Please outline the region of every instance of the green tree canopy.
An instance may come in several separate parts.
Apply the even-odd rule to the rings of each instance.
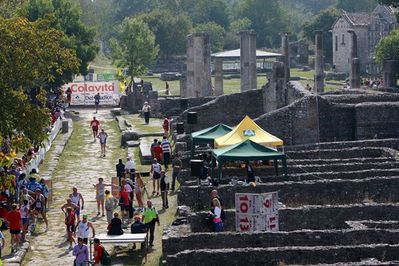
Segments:
[[[399,60],[399,29],[396,29],[389,35],[381,39],[376,48],[376,57],[377,61],[381,66],[385,60]]]
[[[339,11],[335,9],[328,9],[323,11],[312,20],[308,22],[303,25],[303,33],[306,38],[314,43],[315,37],[315,31],[320,30],[324,32],[323,37],[323,43],[324,55],[327,61],[330,62],[332,61],[332,37],[329,31],[331,30],[332,26],[337,19],[340,15]]]
[[[76,51],[76,55],[80,60],[80,66],[78,71],[74,73],[67,73],[55,80],[52,86],[57,87],[72,80],[72,75],[80,73],[84,75],[88,74],[88,65],[96,56],[98,48],[94,40],[95,34],[95,30],[83,24],[80,18],[81,14],[81,11],[78,5],[70,0],[28,0],[23,9],[22,14],[31,21],[35,21],[40,18],[43,18],[47,15],[51,14],[56,18],[53,24],[53,27],[64,32],[63,45]]]
[[[150,29],[148,25],[143,20],[133,17],[131,18],[127,18],[117,27],[116,38],[114,38],[110,41],[112,53],[111,54],[118,67],[127,68],[128,70],[128,75],[132,78],[145,74],[148,71],[147,66],[153,63],[158,54],[159,48],[156,44],[154,33]]]
[[[0,122],[0,140],[9,139],[13,149],[25,149],[31,143],[41,143],[47,136],[45,129],[49,124],[49,110],[41,107],[45,104],[45,92],[43,91],[37,95],[35,99],[29,99],[27,95],[30,89],[43,87],[55,80],[57,75],[61,75],[65,72],[77,72],[79,65],[79,60],[76,56],[75,51],[62,46],[61,42],[64,37],[64,33],[51,27],[54,22],[54,18],[50,17],[31,22],[24,18],[17,17],[6,19],[0,17]],[[9,162],[10,156],[2,154],[0,160],[0,164],[4,165]],[[40,105],[32,104],[33,100]]]
[[[150,29],[155,35],[156,39],[156,43],[159,47],[161,55],[167,57],[173,55],[177,55],[184,54],[186,49],[186,37],[189,33],[191,29],[191,20],[187,15],[183,13],[177,14],[173,14],[167,10],[154,10],[153,12],[140,14],[139,18],[143,20],[148,25]]]
[[[355,0],[357,1],[349,0],[337,0],[337,2],[336,6],[338,9],[342,9],[349,12],[370,12],[374,10],[378,3],[378,1],[376,0]]]
[[[399,7],[399,0],[379,0],[377,1],[381,4],[388,5],[395,7]]]
[[[288,30],[287,23],[287,18],[284,14],[284,12],[281,7],[278,0],[243,0],[239,1],[235,16],[242,19],[245,18],[249,19],[251,21],[252,29],[256,30],[257,36],[257,46],[262,47],[277,47],[280,45],[281,41],[279,33]]]
[[[198,24],[193,30],[193,32],[197,33],[206,32],[208,33],[210,37],[211,47],[212,52],[218,52],[222,50],[224,45],[224,39],[225,31],[223,27],[219,25],[214,22],[209,22],[202,24]]]
[[[228,8],[227,4],[225,0],[198,0],[194,1],[190,0],[181,0],[179,6],[181,11],[188,13],[192,20],[194,27],[198,24],[204,24],[209,22],[213,22],[225,28],[229,27],[229,17]]]

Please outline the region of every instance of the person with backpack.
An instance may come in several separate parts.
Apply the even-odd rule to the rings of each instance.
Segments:
[[[109,254],[101,244],[99,239],[95,238],[94,237],[93,243],[94,241],[94,265],[111,265],[111,258]]]

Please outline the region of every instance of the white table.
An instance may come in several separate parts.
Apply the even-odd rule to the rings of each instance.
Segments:
[[[114,244],[135,243],[144,243],[144,247],[142,249],[145,256],[145,260],[147,260],[148,242],[148,233],[139,233],[135,234],[129,233],[125,233],[122,235],[109,235],[105,233],[95,235],[95,239],[96,238],[99,239],[101,244]],[[94,239],[94,238],[90,238],[89,243],[90,241],[90,247],[89,251],[90,255],[90,260],[92,260],[92,247]]]

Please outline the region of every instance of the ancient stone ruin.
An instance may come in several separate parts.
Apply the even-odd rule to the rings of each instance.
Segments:
[[[329,92],[324,92],[324,77],[322,47],[322,32],[316,32],[316,87],[311,93],[296,81],[289,81],[288,63],[288,33],[282,35],[283,51],[287,51],[282,62],[275,62],[269,83],[260,89],[251,89],[251,75],[256,75],[253,70],[243,76],[242,93],[213,97],[181,98],[159,100],[160,112],[173,116],[175,122],[186,122],[188,112],[198,113],[198,121],[195,127],[199,130],[221,122],[234,127],[246,114],[254,119],[262,128],[284,140],[284,151],[288,157],[288,178],[274,176],[273,170],[266,167],[257,168],[255,173],[262,180],[254,187],[229,184],[231,177],[245,179],[245,171],[235,168],[223,168],[223,176],[218,187],[198,185],[198,180],[190,175],[189,163],[191,143],[188,134],[173,135],[177,150],[183,152],[184,168],[179,175],[178,205],[177,218],[173,225],[165,227],[163,237],[163,254],[167,265],[228,265],[398,265],[399,239],[399,165],[397,160],[399,145],[399,95],[393,89],[385,88],[373,90],[356,89],[358,76],[358,59],[354,50],[352,54],[351,79],[351,89]],[[279,217],[279,232],[235,233],[235,207],[234,194],[243,192],[260,193],[278,191],[280,204]],[[222,198],[226,216],[224,233],[213,233],[210,226],[203,222],[210,208],[210,191],[216,188]],[[386,81],[394,79],[394,62],[387,62],[384,68]],[[241,34],[242,41],[250,42],[252,35],[247,32]],[[250,67],[251,60],[243,59],[242,67]],[[356,41],[354,34],[352,42]]]

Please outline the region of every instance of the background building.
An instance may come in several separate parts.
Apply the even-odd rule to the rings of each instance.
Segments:
[[[357,45],[358,57],[360,58],[361,70],[362,73],[367,73],[373,76],[378,74],[379,70],[377,65],[375,62],[375,48],[381,38],[389,34],[397,25],[396,18],[394,14],[394,10],[390,7],[381,5],[378,5],[372,13],[349,13],[343,10],[342,9],[342,14],[333,25],[332,29],[333,39],[333,61],[336,71],[341,72],[349,72],[350,62],[350,58],[352,47],[351,36],[348,30],[353,30],[357,36]]]

